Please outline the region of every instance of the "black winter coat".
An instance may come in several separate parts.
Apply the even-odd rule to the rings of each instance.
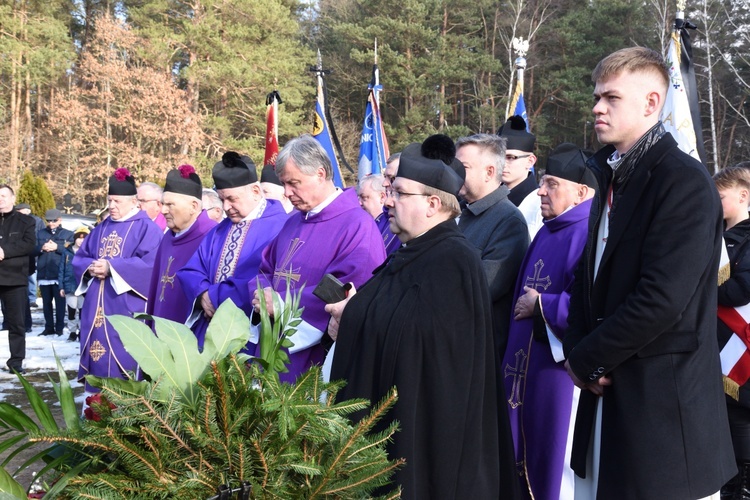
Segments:
[[[28,284],[29,268],[29,256],[33,253],[35,244],[35,221],[30,217],[13,210],[7,213],[0,213],[0,246],[4,253],[4,258],[0,262],[0,286],[19,286]]]

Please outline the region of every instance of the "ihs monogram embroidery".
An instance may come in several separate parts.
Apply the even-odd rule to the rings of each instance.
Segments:
[[[109,258],[118,257],[121,253],[121,246],[124,239],[118,235],[116,231],[112,231],[109,235],[101,239],[102,245],[99,250],[99,258],[111,257]]]

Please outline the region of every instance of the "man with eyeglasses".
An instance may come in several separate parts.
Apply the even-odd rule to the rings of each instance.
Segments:
[[[312,292],[326,274],[331,274],[343,283],[351,282],[358,287],[372,276],[372,271],[384,261],[386,256],[382,238],[372,217],[359,206],[355,188],[342,190],[334,185],[331,161],[322,146],[310,135],[303,135],[288,142],[280,152],[276,164],[276,172],[285,189],[285,194],[296,208],[278,235],[263,252],[257,282],[251,281],[249,285],[256,311],[260,311],[260,298],[256,287],[260,284],[268,313],[274,316],[273,295],[287,301],[286,291],[295,294],[303,287],[299,305],[304,308],[296,333],[290,339],[294,346],[289,349],[289,372],[280,374],[281,381],[292,382],[313,364],[323,365],[327,344],[321,344],[330,316],[324,309],[325,303]],[[258,335],[255,327],[253,335]]]
[[[506,138],[489,134],[478,134],[460,138],[456,143],[456,158],[463,164],[465,171],[465,180],[460,192],[464,205],[459,222],[459,227],[465,236],[479,251],[489,286],[493,307],[493,314],[497,360],[502,358],[507,340],[513,288],[520,265],[529,243],[529,237],[526,222],[518,208],[508,199],[509,188],[503,185],[501,180],[506,152]]]
[[[148,216],[163,232],[167,230],[167,223],[161,211],[161,200],[163,191],[160,186],[152,182],[142,182],[137,190],[137,198],[140,208],[146,212]]]
[[[400,242],[390,230],[387,209],[384,205],[387,188],[385,187],[386,183],[390,184],[382,174],[371,174],[359,180],[357,189],[359,202],[362,208],[372,216],[381,234],[386,249],[386,253],[390,254],[400,246]]]
[[[383,431],[398,420],[399,429],[387,446],[390,458],[406,458],[406,464],[395,472],[393,483],[385,489],[401,486],[403,499],[432,498],[483,499],[516,498],[518,484],[514,476],[507,414],[497,382],[491,304],[485,273],[477,249],[463,236],[454,219],[459,214],[458,193],[465,181],[441,160],[417,154],[402,155],[398,173],[389,187],[387,202],[391,229],[404,245],[356,292],[352,289],[347,300],[326,307],[333,314],[327,331],[338,340],[330,379],[347,381],[337,395],[338,402],[358,397],[374,402],[381,401],[394,386],[399,396],[393,408],[377,423],[374,432]],[[361,411],[353,416],[355,420],[366,416]]]
[[[78,285],[75,295],[87,294],[81,312],[80,350],[81,356],[78,373],[79,380],[90,374],[99,377],[120,378],[127,379],[137,367],[137,363],[125,349],[117,332],[107,320],[108,316],[118,314],[130,316],[134,313],[145,313],[148,292],[157,249],[163,233],[138,206],[135,181],[126,168],[118,168],[108,180],[108,207],[110,215],[94,228],[75,254],[72,262],[75,278]],[[86,381],[86,392],[95,392],[99,391]]]
[[[207,213],[209,218],[219,223],[223,220],[225,216],[221,200],[216,192],[212,189],[203,188],[202,193],[202,202],[203,208]]]
[[[526,131],[526,122],[521,116],[515,115],[509,118],[504,125],[500,127],[497,135],[506,138],[505,163],[502,174],[502,181],[510,190],[509,199],[522,213],[527,223],[530,239],[534,238],[542,223],[539,198],[536,193],[539,186],[532,170],[537,159],[533,152],[535,148],[536,139],[534,135]]]
[[[36,238],[37,243],[34,254],[37,258],[37,283],[41,293],[45,323],[45,329],[40,335],[44,336],[55,335],[61,336],[64,332],[66,309],[65,298],[60,295],[60,284],[58,280],[60,261],[64,252],[64,247],[73,241],[73,232],[62,227],[62,211],[55,209],[45,211],[47,226],[38,232]]]

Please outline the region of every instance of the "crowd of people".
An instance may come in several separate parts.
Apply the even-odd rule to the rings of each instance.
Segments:
[[[8,369],[23,372],[30,268],[34,264],[45,311],[45,335],[63,334],[66,307],[71,322],[80,309],[80,326],[72,324],[71,339],[80,341],[80,377],[130,377],[138,368],[106,316],[144,312],[189,325],[200,346],[218,305],[230,298],[252,321],[246,353],[259,353],[259,308],[274,318],[275,307],[299,292],[302,317],[291,340],[289,371],[280,378],[291,383],[312,365],[322,365],[325,380],[346,380],[336,398],[381,401],[394,386],[399,399],[376,431],[398,422],[399,431],[386,446],[390,457],[407,459],[392,479],[404,498],[445,499],[696,500],[707,498],[750,499],[750,391],[744,392],[750,369],[729,371],[728,348],[738,336],[741,355],[749,344],[742,323],[736,328],[731,318],[750,301],[750,167],[741,165],[723,170],[712,180],[703,164],[681,151],[659,119],[670,80],[663,58],[652,50],[637,47],[619,50],[600,61],[593,72],[595,131],[604,148],[593,154],[566,142],[551,150],[543,170],[536,160],[536,139],[521,116],[513,116],[494,134],[474,134],[455,141],[441,134],[411,145],[389,158],[384,172],[363,178],[355,190],[335,187],[330,159],[312,135],[289,140],[272,165],[258,170],[250,157],[227,151],[212,169],[213,190],[206,188],[190,164],[168,171],[163,184],[137,183],[127,170],[120,167],[108,180],[108,217],[90,231],[60,229],[60,212],[47,211],[45,227],[15,209],[13,188],[0,185],[0,298],[11,351]],[[344,300],[323,300],[314,291],[330,275],[341,281]],[[729,274],[716,286],[725,240]]]

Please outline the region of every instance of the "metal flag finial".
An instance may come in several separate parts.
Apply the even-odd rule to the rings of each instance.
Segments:
[[[512,46],[517,56],[523,58],[527,53],[529,49],[529,41],[525,40],[521,37],[516,37],[518,38],[513,38],[512,42]]]

